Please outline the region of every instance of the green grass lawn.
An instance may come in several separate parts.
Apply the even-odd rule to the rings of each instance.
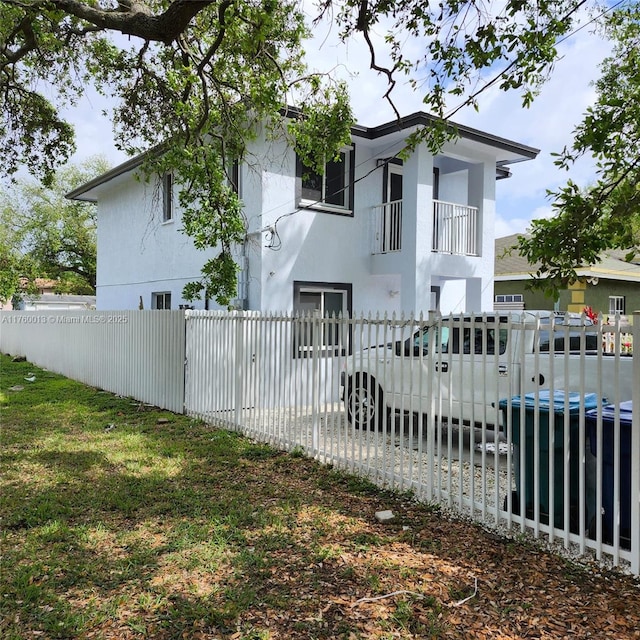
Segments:
[[[408,638],[519,638],[525,629],[549,629],[551,639],[558,628],[576,631],[575,638],[601,628],[605,613],[616,638],[638,637],[640,600],[637,584],[629,578],[573,564],[522,542],[503,540],[471,524],[447,519],[435,508],[389,492],[298,455],[283,453],[226,431],[76,383],[23,362],[0,356],[1,482],[0,490],[1,544],[0,636],[5,640],[39,638],[169,639]],[[374,512],[391,508],[398,516],[390,524],[377,523]],[[472,594],[476,579],[479,585],[477,594],[459,607],[456,602]],[[551,619],[549,597],[560,611]]]

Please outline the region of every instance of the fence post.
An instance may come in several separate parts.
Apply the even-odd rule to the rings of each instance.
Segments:
[[[234,336],[235,343],[234,348],[235,381],[234,408],[234,420],[236,428],[240,428],[244,426],[242,420],[244,389],[244,376],[245,376],[243,355],[245,346],[244,341],[244,326],[245,320],[243,311],[236,311],[234,314],[235,327]]]
[[[631,438],[631,523],[630,529],[631,535],[631,570],[636,575],[640,575],[640,311],[634,311],[632,331],[633,337],[633,374],[632,400],[633,404]]]
[[[312,360],[311,397],[312,405],[311,409],[312,413],[312,447],[314,456],[319,452],[319,421],[320,417],[319,396],[320,374],[320,358],[322,357],[324,345],[323,338],[323,332],[324,324],[328,321],[322,318],[318,312],[313,314],[311,319],[312,325],[312,346],[311,354]]]

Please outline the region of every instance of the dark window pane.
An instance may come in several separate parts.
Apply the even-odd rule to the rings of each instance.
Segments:
[[[325,292],[324,297],[325,306],[324,309],[324,313],[325,317],[330,317],[333,315],[337,317],[343,310],[344,292]]]
[[[305,292],[301,291],[299,294],[299,300],[294,306],[294,311],[302,315],[306,318],[299,327],[297,344],[301,347],[309,347],[313,346],[313,322],[312,317],[315,311],[321,309],[321,294],[318,292]]]
[[[163,221],[170,221],[173,217],[173,175],[169,173],[163,177]]]
[[[597,334],[591,333],[584,334],[584,348],[588,351],[598,351],[599,339]],[[569,351],[580,352],[583,339],[582,334],[575,332],[569,332]],[[554,352],[563,352],[565,349],[565,339],[566,333],[562,331],[556,331],[554,334]],[[550,348],[549,331],[540,331],[540,339],[539,348],[540,352],[549,352]]]
[[[302,191],[301,195],[303,199],[318,202],[322,201],[322,176],[306,168],[303,168],[302,185]]]
[[[326,172],[325,176],[326,182],[326,192],[325,203],[332,204],[340,206],[345,206],[346,199],[345,180],[345,172],[346,168],[345,153],[340,153],[340,161],[336,162],[331,162],[326,165]]]
[[[321,308],[321,292],[300,292],[299,297],[299,301],[297,305],[295,305],[295,311],[304,314],[310,314]]]
[[[392,202],[402,199],[402,184],[403,178],[402,174],[394,173],[390,173],[390,192],[388,200]]]

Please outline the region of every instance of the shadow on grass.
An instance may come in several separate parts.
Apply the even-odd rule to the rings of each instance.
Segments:
[[[240,436],[89,388],[0,356],[2,434],[0,492],[2,587],[0,594],[0,636],[5,640],[27,640],[32,638],[198,640],[403,638],[470,637],[470,629],[491,630],[505,638],[536,634],[553,605],[553,628],[548,637],[633,637],[640,623],[638,587],[612,576],[600,581],[589,571],[569,573],[560,558],[517,541],[507,542],[469,523],[438,517],[437,508],[413,503],[405,496],[381,491],[365,480],[337,472],[299,455],[284,454]],[[463,609],[446,606],[479,583],[479,593]],[[378,524],[372,514],[381,509],[392,509],[397,517],[392,523]],[[362,596],[385,598],[357,604]],[[36,382],[23,381],[33,371]],[[18,383],[24,391],[7,390]]]
[[[237,632],[243,612],[254,608],[256,623],[242,622],[244,637],[255,637],[273,608],[290,608],[305,590],[316,609],[322,592],[317,573],[312,529],[323,530],[323,515],[334,510],[329,469],[316,481],[314,462],[282,454],[228,432],[218,431],[183,416],[176,416],[92,389],[24,363],[12,363],[2,357],[3,489],[0,504],[4,558],[0,629],[4,638],[80,638],[93,631],[100,637],[184,638],[201,633],[216,637]],[[298,523],[300,512],[313,506],[318,521],[303,526]],[[20,382],[31,372],[37,376],[34,383]],[[7,390],[17,384],[25,387],[21,392]],[[170,422],[158,425],[161,416]]]

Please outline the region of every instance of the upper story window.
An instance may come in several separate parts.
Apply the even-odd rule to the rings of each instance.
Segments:
[[[172,173],[165,173],[162,179],[162,222],[168,222],[173,220],[174,189],[173,188],[174,182]]]
[[[353,215],[353,189],[355,152],[353,147],[341,152],[338,160],[326,163],[324,175],[319,174],[304,165],[300,158],[296,158],[296,198],[298,206],[315,208],[332,213],[347,215]]]
[[[239,196],[241,195],[241,186],[240,182],[241,178],[240,163],[237,159],[235,160],[230,160],[224,164],[224,168],[226,175],[225,181],[235,194]]]

